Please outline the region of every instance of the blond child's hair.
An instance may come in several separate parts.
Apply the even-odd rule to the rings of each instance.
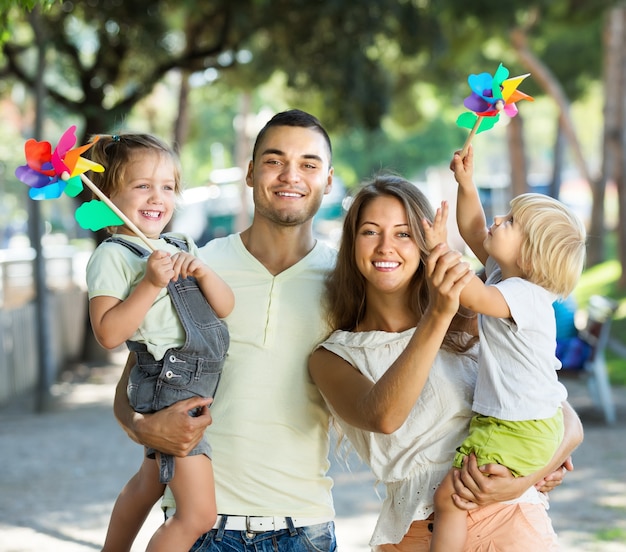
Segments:
[[[567,297],[575,288],[584,267],[586,255],[586,230],[581,220],[561,202],[546,195],[534,193],[526,193],[516,197],[510,202],[512,219],[519,225],[526,239],[522,243],[520,254],[520,266],[528,280],[563,298]]]

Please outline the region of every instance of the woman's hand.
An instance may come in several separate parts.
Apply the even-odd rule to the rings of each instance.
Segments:
[[[426,259],[426,272],[429,289],[430,301],[429,309],[434,313],[444,313],[452,317],[458,311],[460,294],[464,287],[471,281],[474,276],[469,263],[462,261],[462,255],[457,251],[449,250],[446,244],[438,244]]]
[[[545,477],[535,484],[535,488],[540,492],[549,492],[553,490],[557,487],[562,484],[566,473],[569,471],[573,471],[574,467],[571,456],[563,464],[562,466]]]
[[[456,493],[452,498],[459,509],[470,510],[496,502],[501,502],[518,498],[528,489],[531,476],[523,477],[514,477],[507,467],[497,464],[488,464],[478,467],[476,458],[473,454],[465,458],[463,469],[453,471],[453,480]],[[574,468],[571,457],[564,462],[562,466],[539,481],[534,486],[540,492],[550,492],[562,483],[565,475],[569,471],[573,471]]]
[[[453,471],[453,482],[456,493],[452,498],[459,509],[469,510],[497,502],[512,500],[522,495],[531,485],[527,477],[516,477],[504,466],[497,464],[488,464],[478,467],[475,455],[471,454],[464,459],[463,469]]]

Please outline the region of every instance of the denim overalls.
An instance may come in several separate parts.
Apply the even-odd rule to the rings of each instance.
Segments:
[[[128,349],[136,354],[137,363],[131,368],[127,391],[130,405],[136,412],[147,413],[158,411],[178,401],[197,396],[204,397],[213,397],[219,381],[229,344],[229,335],[226,325],[217,317],[193,277],[184,279],[180,278],[175,282],[170,281],[167,287],[171,300],[186,333],[186,341],[181,347],[168,349],[163,358],[159,362],[148,352],[145,344],[127,340]],[[174,456],[160,453],[160,482],[168,484],[174,476]],[[126,247],[140,257],[149,257],[150,251],[116,236],[106,240]],[[202,440],[188,455],[204,454],[211,458],[211,447],[204,436]],[[187,242],[167,235],[161,235],[166,241],[184,251],[188,251]],[[148,448],[145,454],[154,459],[156,450]],[[190,415],[194,416],[195,412],[191,410]]]

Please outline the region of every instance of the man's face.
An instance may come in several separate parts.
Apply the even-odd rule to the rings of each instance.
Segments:
[[[247,185],[253,188],[255,215],[263,217],[274,223],[284,226],[296,226],[311,220],[318,210],[324,194],[331,192],[333,170],[330,166],[330,153],[324,137],[317,131],[309,128],[285,126],[277,126],[269,129],[258,146],[255,160],[250,162],[246,179]]]

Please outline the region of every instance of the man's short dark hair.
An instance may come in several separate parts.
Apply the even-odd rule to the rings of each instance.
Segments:
[[[295,109],[279,112],[271,118],[259,132],[255,141],[252,158],[255,159],[258,147],[267,131],[272,127],[281,126],[286,126],[307,128],[318,131],[324,138],[328,146],[330,162],[332,159],[332,148],[331,141],[328,134],[319,120],[314,116],[301,110]]]

